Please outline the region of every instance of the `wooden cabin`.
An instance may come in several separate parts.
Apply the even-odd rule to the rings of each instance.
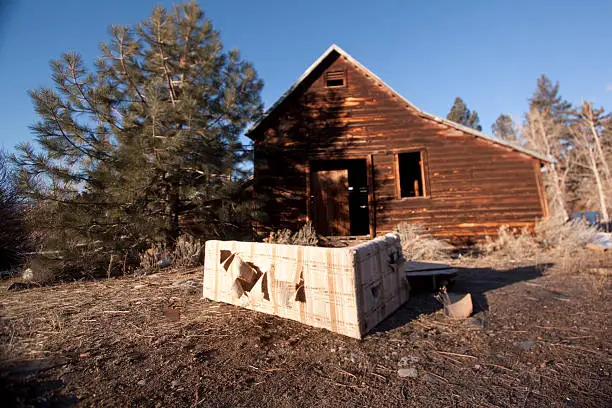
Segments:
[[[328,236],[375,236],[391,231],[400,222],[420,224],[437,237],[460,241],[477,241],[487,235],[494,235],[503,223],[513,227],[532,226],[537,219],[548,214],[539,168],[548,160],[544,156],[420,110],[339,47],[333,44],[263,116],[246,134],[254,141],[254,192],[263,203],[267,218],[264,229],[273,230],[280,228],[296,229],[310,220],[319,233]]]

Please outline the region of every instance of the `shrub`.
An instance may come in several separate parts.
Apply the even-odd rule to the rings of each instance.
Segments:
[[[527,229],[512,229],[506,225],[502,225],[498,230],[497,237],[493,238],[487,236],[484,242],[478,244],[478,249],[481,254],[487,256],[491,256],[495,255],[502,258],[517,259],[521,259],[531,257],[538,252],[538,246],[534,237]]]
[[[181,235],[178,239],[172,253],[173,265],[177,267],[189,267],[203,264],[202,252],[203,246],[201,241],[189,235]]]
[[[314,228],[310,222],[306,222],[299,230],[294,233],[288,229],[282,229],[275,232],[271,232],[268,238],[264,239],[264,242],[278,244],[298,245],[309,246],[317,246],[319,242],[319,239]]]
[[[453,248],[447,242],[433,238],[430,234],[426,233],[424,227],[420,225],[404,222],[397,225],[394,230],[399,233],[402,245],[404,257],[408,260],[443,260],[449,258],[449,251]]]
[[[498,236],[494,239],[487,237],[486,241],[479,246],[480,253],[488,257],[494,257],[519,261],[536,257],[542,257],[549,258],[559,263],[575,265],[575,261],[581,258],[576,256],[584,251],[586,244],[592,241],[597,233],[597,229],[579,222],[567,222],[558,218],[549,218],[538,221],[533,230],[523,229],[512,230],[507,226],[501,226],[498,231]]]
[[[185,234],[180,236],[176,242],[173,250],[168,250],[166,245],[157,243],[152,245],[149,249],[140,254],[140,268],[145,271],[152,272],[170,266],[180,268],[195,266],[203,264],[203,256],[202,252],[203,246],[202,242],[190,235]]]

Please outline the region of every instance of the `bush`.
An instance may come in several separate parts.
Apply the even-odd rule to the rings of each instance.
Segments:
[[[140,254],[140,269],[151,272],[170,266],[178,268],[182,268],[195,266],[203,264],[203,245],[201,241],[190,235],[180,235],[176,243],[174,249],[170,251],[164,244],[154,244],[148,249]]]
[[[430,234],[426,233],[425,229],[420,225],[404,222],[397,225],[394,230],[399,233],[402,245],[404,257],[408,260],[443,260],[449,258],[449,252],[453,247],[446,242],[433,238]]]
[[[282,229],[275,232],[271,232],[268,238],[264,239],[264,242],[278,244],[298,245],[309,246],[317,246],[319,242],[319,239],[314,228],[310,222],[308,222],[294,233],[288,229]]]
[[[579,222],[567,222],[558,218],[549,218],[538,221],[532,231],[525,228],[513,230],[506,226],[499,227],[498,236],[494,239],[487,237],[486,241],[479,246],[480,252],[486,256],[513,260],[517,261],[537,257],[544,257],[553,259],[559,263],[567,263],[585,250],[586,244],[592,241],[597,233],[597,229]]]
[[[203,258],[202,253],[203,245],[201,241],[189,235],[181,235],[177,241],[174,250],[171,255],[173,259],[173,265],[177,267],[188,267],[200,265],[203,263]]]
[[[487,236],[484,241],[478,245],[479,253],[486,256],[491,256],[495,255],[503,258],[516,259],[530,258],[538,252],[538,246],[533,234],[526,229],[512,229],[506,225],[502,225],[498,230],[497,237],[493,238]]]

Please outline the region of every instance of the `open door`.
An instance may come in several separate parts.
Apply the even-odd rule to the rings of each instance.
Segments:
[[[348,169],[340,169],[336,170],[318,170],[311,173],[311,193],[313,200],[313,204],[312,213],[314,226],[317,232],[324,235],[333,236],[350,236],[349,198],[349,174]]]

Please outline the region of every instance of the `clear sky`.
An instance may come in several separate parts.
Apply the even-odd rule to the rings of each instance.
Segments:
[[[456,95],[462,97],[470,109],[478,111],[485,132],[490,133],[490,126],[500,113],[507,113],[520,120],[539,75],[543,73],[560,82],[562,95],[575,104],[586,98],[610,111],[612,107],[612,0],[592,1],[510,1],[424,1],[244,0],[199,1],[202,7],[220,33],[226,48],[240,48],[243,56],[254,64],[265,84],[262,96],[266,106],[270,106],[330,44],[336,43],[420,108],[445,117]],[[71,50],[79,52],[91,63],[98,54],[98,44],[108,38],[107,27],[111,24],[131,24],[146,18],[157,1],[140,0],[0,0],[0,145],[10,151],[17,142],[33,139],[29,127],[36,119],[26,90],[51,85],[49,60]],[[169,6],[173,2],[160,2]]]

